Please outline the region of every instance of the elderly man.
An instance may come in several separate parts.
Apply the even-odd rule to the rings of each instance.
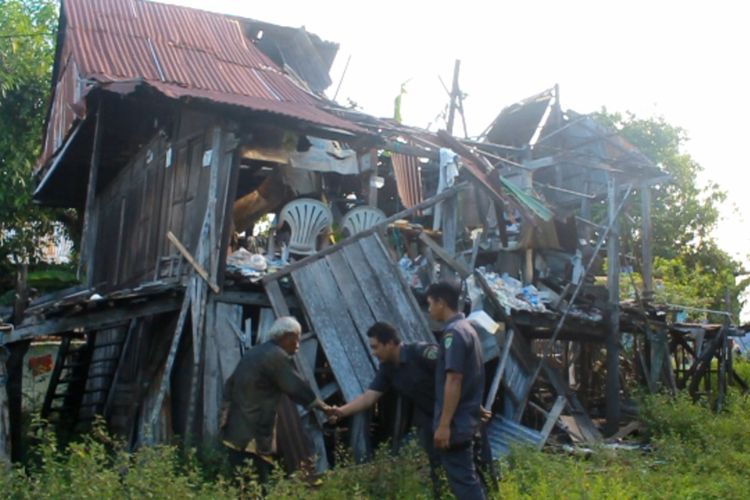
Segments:
[[[308,408],[316,407],[325,411],[330,411],[329,407],[318,399],[308,384],[295,369],[290,358],[299,348],[301,329],[299,322],[294,317],[281,317],[274,322],[269,331],[270,340],[251,349],[242,359],[226,383],[222,408],[222,443],[228,448],[230,463],[234,468],[248,459],[252,462],[262,482],[268,479],[271,468],[270,456],[275,452],[274,428],[279,400],[284,393],[296,403]]]

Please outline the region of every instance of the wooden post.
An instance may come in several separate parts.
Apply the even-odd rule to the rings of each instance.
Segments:
[[[0,352],[0,377],[5,383],[0,385],[0,466],[6,470],[10,468],[11,462],[11,431],[9,411],[9,400],[7,390],[7,373],[6,364],[9,357],[9,350],[3,349]]]
[[[589,221],[591,220],[591,198],[585,197],[581,199],[581,205],[580,210],[582,218]],[[587,223],[584,226],[583,234],[587,242],[591,239],[591,228]],[[587,180],[585,183],[585,193],[588,194],[589,192],[590,182]]]
[[[456,250],[456,245],[458,218],[457,208],[458,206],[458,192],[456,195],[447,199],[442,205],[442,247],[449,253],[451,257],[455,256]],[[458,97],[460,92],[458,82],[460,67],[460,60],[456,59],[454,67],[453,80],[450,99],[449,112],[447,123],[447,130],[449,134],[453,135],[453,128]],[[441,279],[450,279],[454,277],[452,270],[441,268]]]
[[[9,437],[6,447],[10,444],[10,457],[15,463],[24,459],[22,445],[24,439],[22,417],[23,381],[23,362],[30,345],[30,340],[7,345],[8,353],[6,360],[0,360],[0,364],[4,365],[6,373],[6,382],[2,390],[6,391],[8,418],[5,422],[7,426],[5,436]]]
[[[460,69],[460,60],[455,60],[452,87],[450,98],[449,113],[447,121],[447,132],[452,135],[458,96],[460,91],[459,88],[458,81]]]
[[[94,256],[97,237],[96,190],[100,160],[101,146],[101,114],[102,100],[100,97],[97,107],[95,118],[95,127],[88,179],[88,183],[84,214],[82,234],[81,253],[78,270],[78,278],[80,279],[83,272],[85,271],[86,277],[86,282],[89,287],[93,286],[94,282]]]
[[[650,301],[653,297],[652,257],[651,240],[651,193],[650,184],[643,182],[641,189],[642,238],[642,264],[643,294],[643,301]]]
[[[25,310],[27,306],[29,293],[28,280],[28,263],[17,264],[16,287],[16,296],[14,306],[13,323],[18,326],[22,323]]]
[[[617,207],[617,183],[612,175],[608,180],[608,213],[610,229],[607,254],[608,262],[608,279],[607,284],[609,292],[609,332],[606,343],[607,350],[606,363],[606,428],[607,434],[613,434],[619,430],[620,416],[620,397],[619,360],[620,333],[619,324],[619,276],[620,272],[619,251],[619,229]]]

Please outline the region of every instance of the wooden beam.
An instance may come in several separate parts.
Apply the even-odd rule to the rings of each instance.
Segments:
[[[176,310],[181,306],[179,300],[173,297],[169,297],[159,300],[153,299],[135,306],[127,308],[113,308],[77,316],[50,319],[33,325],[23,325],[15,330],[11,335],[3,338],[2,344],[8,344],[41,336],[60,334],[79,329],[105,329],[124,324],[135,318],[155,315]]]
[[[84,211],[84,216],[82,234],[83,241],[81,245],[82,251],[79,262],[78,271],[78,276],[80,280],[83,271],[85,270],[86,276],[86,282],[89,288],[93,285],[94,279],[94,259],[97,231],[96,204],[96,187],[98,180],[98,175],[101,151],[101,117],[102,99],[100,98],[98,102],[95,118],[95,126],[92,150],[89,170],[87,192]]]
[[[271,307],[271,303],[265,293],[250,291],[224,291],[214,297],[214,301],[235,304],[250,305],[264,307]]]
[[[151,415],[142,424],[143,431],[142,434],[145,438],[153,440],[150,431],[154,426],[158,420],[165,395],[170,382],[171,373],[182,336],[185,329],[185,324],[192,300],[192,293],[193,287],[189,286],[184,295],[180,311],[167,358],[164,370],[161,376],[158,393],[157,393]],[[186,427],[186,433],[191,433],[190,429]]]
[[[620,332],[619,323],[620,311],[619,307],[620,295],[619,279],[620,271],[620,256],[617,189],[616,182],[613,176],[609,176],[608,185],[608,218],[610,227],[607,250],[608,273],[607,286],[609,293],[609,301],[608,306],[609,332],[606,343],[606,388],[605,393],[607,434],[614,434],[620,428],[620,379],[619,374]]]
[[[457,260],[452,256],[443,248],[423,232],[419,234],[419,239],[435,254],[452,268],[458,272],[462,279],[464,279],[471,275],[471,271],[462,263]]]
[[[452,135],[456,108],[457,106],[457,101],[460,91],[458,82],[460,70],[460,60],[456,59],[454,64],[454,68],[452,86],[450,97],[449,112],[447,123],[447,132]]]
[[[485,400],[484,407],[489,410],[491,409],[499,389],[500,385],[509,356],[514,337],[514,330],[509,328],[506,332],[505,344],[504,344],[502,353],[487,395]]]
[[[410,208],[397,213],[385,219],[376,225],[364,231],[345,239],[310,256],[306,257],[287,266],[274,273],[265,276],[262,281],[265,286],[269,283],[296,270],[339,250],[343,247],[364,238],[369,236],[392,223],[396,221],[413,215],[418,212],[422,211],[454,195],[458,192],[468,187],[470,183],[464,182],[447,189],[441,193]]]
[[[221,292],[217,284],[211,282],[210,276],[204,267],[198,263],[195,259],[174,234],[170,231],[167,232],[167,237],[175,246],[178,250],[193,267],[200,277],[206,282],[213,292],[217,294]]]
[[[544,446],[550,434],[567,403],[566,397],[559,395],[548,415],[544,425],[540,433],[541,437],[537,445],[537,449],[541,450]]]

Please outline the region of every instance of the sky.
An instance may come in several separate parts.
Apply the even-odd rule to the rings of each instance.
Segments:
[[[336,100],[342,103],[355,102],[366,112],[380,116],[392,116],[394,98],[405,81],[407,93],[402,100],[402,117],[407,124],[425,127],[434,122],[448,101],[439,77],[450,87],[454,61],[461,59],[460,87],[468,95],[464,104],[469,135],[480,135],[502,108],[559,83],[562,107],[584,113],[606,108],[611,111],[630,111],[641,117],[661,116],[686,130],[689,140],[685,148],[705,169],[700,182],[716,181],[729,195],[716,236],[721,247],[750,266],[750,196],[744,192],[750,179],[745,148],[750,103],[745,95],[750,87],[748,13],[750,6],[741,1],[648,0],[614,1],[488,1],[437,2],[381,0],[377,2],[322,0],[309,1],[165,0],[173,3],[305,29],[341,46],[331,73],[333,84],[328,92],[330,98],[342,81]],[[743,320],[750,320],[750,307],[744,308]],[[350,57],[349,66],[342,80],[343,71]]]

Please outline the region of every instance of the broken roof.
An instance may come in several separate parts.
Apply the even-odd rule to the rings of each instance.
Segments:
[[[162,4],[144,0],[63,0],[62,5],[64,35],[71,45],[72,54],[82,78],[112,89],[123,83],[147,85],[171,98],[190,97],[248,108],[257,111],[275,113],[326,127],[354,132],[362,132],[355,125],[320,109],[324,101],[286,74],[245,35],[245,25],[253,21],[184,7]]]

